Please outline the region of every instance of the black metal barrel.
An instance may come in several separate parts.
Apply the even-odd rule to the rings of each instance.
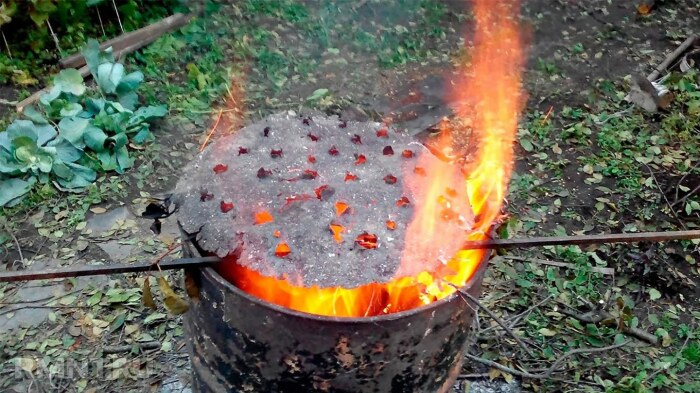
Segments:
[[[398,313],[364,318],[339,318],[314,315],[295,311],[265,302],[244,292],[224,279],[210,267],[188,273],[199,287],[199,297],[192,300],[191,308],[185,316],[185,327],[193,366],[194,392],[270,392],[281,393],[314,392],[344,393],[375,392],[379,393],[446,392],[451,388],[461,369],[464,348],[474,313],[473,307],[457,294],[422,307]],[[478,298],[488,253],[464,290]]]

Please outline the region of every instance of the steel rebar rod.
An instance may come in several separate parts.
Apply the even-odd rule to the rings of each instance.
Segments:
[[[463,244],[462,249],[500,249],[527,248],[560,245],[583,245],[646,242],[658,242],[680,240],[700,239],[700,230],[679,231],[630,233],[544,237],[504,239],[497,239],[482,241],[470,241]],[[174,259],[163,261],[157,264],[150,262],[127,264],[116,264],[96,266],[85,266],[58,270],[18,271],[0,272],[0,282],[11,282],[99,275],[142,272],[158,270],[158,266],[162,270],[209,267],[221,261],[217,256]]]
[[[521,248],[528,248],[545,246],[564,245],[583,245],[644,242],[659,242],[675,240],[683,240],[700,239],[700,230],[685,230],[681,231],[651,232],[586,235],[543,237],[520,238],[506,239],[497,239],[482,241],[470,241],[463,243],[462,249],[489,249],[500,248],[504,249]]]
[[[149,262],[126,264],[92,265],[77,267],[68,267],[60,269],[52,269],[31,271],[27,270],[0,272],[0,282],[32,281],[35,280],[65,278],[73,277],[128,273],[144,272],[149,271],[167,270],[208,267],[220,261],[219,257],[197,257],[193,258],[186,258],[165,260],[156,264]]]

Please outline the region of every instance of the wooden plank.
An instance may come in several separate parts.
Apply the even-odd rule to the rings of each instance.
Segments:
[[[117,53],[121,56],[139,49],[153,42],[161,36],[177,29],[188,23],[194,14],[188,14],[176,13],[155,23],[137,30],[123,34],[100,44],[100,50],[104,50],[110,47],[112,47],[115,58],[118,58]],[[77,53],[60,60],[59,63],[62,68],[76,68],[85,65],[85,59],[81,53]],[[129,52],[123,51],[129,48]]]

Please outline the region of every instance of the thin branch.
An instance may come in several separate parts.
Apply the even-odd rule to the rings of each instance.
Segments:
[[[50,33],[55,43],[57,49],[59,53],[59,58],[61,55],[62,51],[57,36],[54,31],[48,19],[47,18],[46,23],[50,31]]]
[[[647,169],[651,175],[652,178],[659,192],[665,201],[670,210],[672,214],[676,220],[684,230],[688,230],[682,220],[680,220],[673,206],[669,201],[658,182],[654,172],[652,170],[646,163],[642,163]]]
[[[685,179],[696,169],[700,166],[700,161],[698,161],[695,165],[688,170],[681,178],[677,184],[675,192],[674,204],[674,206],[676,201],[678,201],[680,189],[680,187]]]
[[[3,40],[7,50],[9,58],[12,59],[13,59],[12,53],[10,49],[10,48],[5,36],[4,31],[0,30],[0,32],[2,35]]]
[[[535,355],[529,347],[522,340],[519,336],[515,334],[511,328],[504,322],[492,311],[488,308],[479,302],[480,301],[466,291],[465,291],[451,283],[447,283],[451,286],[457,290],[461,297],[465,297],[470,300],[474,303],[485,312],[503,328],[507,333],[513,337],[521,348],[523,348],[528,355],[534,359]]]
[[[112,4],[115,11],[115,12],[119,26],[122,32],[124,32],[124,30],[120,16],[116,3],[114,0],[112,0]]]
[[[554,361],[550,367],[543,372],[537,374],[526,371],[521,371],[503,365],[497,362],[475,356],[468,353],[465,354],[466,357],[472,360],[515,376],[532,379],[548,379],[556,371],[563,361],[572,356],[579,354],[587,354],[604,352],[619,348],[629,343],[629,341],[625,341],[621,343],[599,348],[580,348],[568,351]]]
[[[23,255],[22,250],[18,241],[18,240],[7,224],[7,223],[3,221],[3,226],[13,240],[17,249],[21,262],[24,263],[24,259]]]
[[[690,338],[691,334],[687,334],[686,338],[683,344],[679,350],[676,353],[671,361],[667,367],[661,367],[653,372],[647,376],[644,381],[648,381],[653,377],[661,372],[666,370],[677,361],[683,351],[687,345],[688,342]]]
[[[625,334],[654,345],[658,344],[658,338],[652,334],[638,328],[630,327],[625,324],[620,324],[618,319],[611,314],[604,310],[597,310],[582,314],[578,314],[564,309],[560,309],[559,312],[577,320],[586,323],[597,324],[605,320],[612,320],[616,321],[616,325],[621,327],[620,331]]]

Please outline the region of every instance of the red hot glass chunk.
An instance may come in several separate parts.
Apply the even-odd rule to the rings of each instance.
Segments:
[[[393,155],[394,153],[393,148],[390,146],[385,146],[383,149],[383,155]]]
[[[405,196],[402,196],[398,201],[397,199],[396,205],[399,207],[405,207],[409,205],[410,204],[410,200]]]
[[[310,155],[307,157],[307,161],[310,163],[315,163],[316,161],[316,160],[315,156],[311,155]]]
[[[394,176],[390,174],[384,177],[384,181],[388,184],[392,185],[396,183],[397,182],[397,178]]]
[[[365,163],[366,162],[366,158],[364,155],[360,154],[358,155],[356,155],[355,165],[360,165]]]
[[[227,213],[228,212],[234,208],[234,206],[233,202],[221,201],[220,206],[221,210],[223,213]]]
[[[247,154],[249,151],[249,149],[244,147],[239,147],[238,154],[239,156],[243,154]]]
[[[333,145],[328,151],[329,154],[333,156],[337,156],[339,154],[339,150],[337,149],[335,145]]]
[[[226,172],[228,168],[228,166],[224,164],[218,164],[213,167],[213,172],[214,170],[215,174],[220,174]]]
[[[388,131],[386,128],[382,128],[384,129],[381,129],[376,132],[376,136],[382,138],[388,138]]]
[[[413,151],[406,149],[408,150],[403,150],[402,155],[402,157],[407,158],[412,158],[414,154]]]
[[[310,141],[317,142],[319,139],[319,137],[310,133],[306,135],[312,140]]]
[[[357,244],[366,249],[376,249],[378,246],[378,236],[366,232],[359,235],[355,240]]]

